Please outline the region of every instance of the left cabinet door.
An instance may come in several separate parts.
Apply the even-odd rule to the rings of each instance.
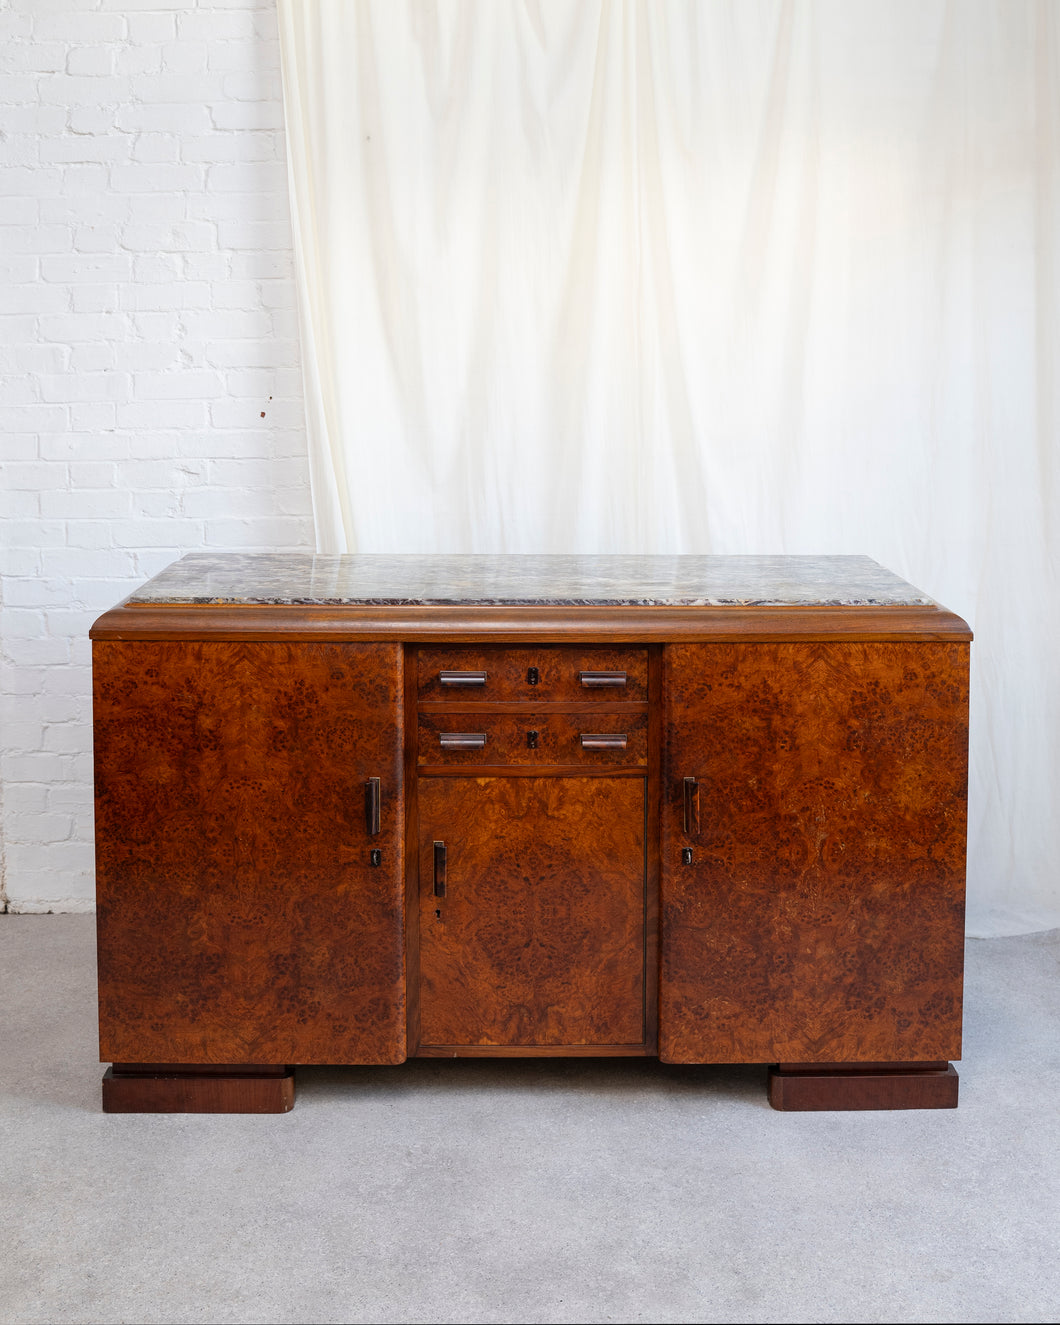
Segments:
[[[105,1061],[176,1063],[397,1063],[406,1057],[402,748],[402,652],[400,644],[168,642],[96,642],[93,651],[97,909],[101,1058]],[[366,783],[379,778],[378,833],[370,833]]]

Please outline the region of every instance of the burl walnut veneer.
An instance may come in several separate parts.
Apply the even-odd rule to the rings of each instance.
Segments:
[[[281,1112],[292,1107],[297,1064],[397,1064],[409,1056],[656,1055],[668,1062],[768,1064],[770,1102],[781,1110],[955,1107],[961,1031],[969,628],[957,617],[865,557],[424,557],[189,555],[96,622],[93,635],[100,1039],[105,1110]]]

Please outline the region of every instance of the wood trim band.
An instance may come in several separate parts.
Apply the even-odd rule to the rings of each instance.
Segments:
[[[460,714],[524,714],[530,711],[552,714],[599,715],[641,714],[650,711],[647,701],[571,701],[567,700],[539,702],[532,698],[511,701],[491,700],[469,701],[465,700],[419,700],[416,706],[418,711],[426,714],[456,717]]]
[[[421,1044],[415,1056],[419,1058],[532,1058],[647,1057],[653,1052],[644,1044],[562,1045],[439,1045]]]
[[[494,606],[342,606],[202,604],[132,604],[126,601],[100,617],[89,632],[93,640],[139,641],[189,639],[284,641],[419,642],[568,643],[666,643],[810,640],[959,642],[972,640],[972,631],[960,617],[940,606],[870,607],[586,607],[575,605],[520,607]]]
[[[634,777],[645,778],[647,774],[647,764],[618,763],[614,764],[535,764],[531,763],[523,764],[498,762],[491,764],[432,764],[422,763],[417,770],[419,778],[450,777],[455,776],[464,778],[557,777],[573,776],[582,777]]]

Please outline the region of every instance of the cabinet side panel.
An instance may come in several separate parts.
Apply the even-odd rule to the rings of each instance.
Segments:
[[[664,766],[660,1055],[673,1062],[830,1062],[943,1060],[960,1057],[967,779],[968,645],[929,643],[755,643],[674,646],[665,650],[666,744]],[[698,780],[700,824],[684,831],[684,778]],[[692,850],[692,864],[682,864],[682,849]]]
[[[393,1063],[405,1057],[403,901],[402,673],[400,645],[201,642],[94,644],[94,707],[101,1058],[111,1061],[215,1063]],[[369,838],[364,784],[369,777],[381,778],[380,832]],[[382,851],[380,866],[369,864],[371,849]]]

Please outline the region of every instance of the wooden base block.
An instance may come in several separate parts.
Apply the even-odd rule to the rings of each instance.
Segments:
[[[958,1074],[950,1063],[900,1064],[781,1064],[770,1067],[768,1077],[768,1097],[773,1108],[784,1111],[934,1109],[956,1108],[958,1103]]]
[[[105,1113],[242,1113],[249,1114],[282,1113],[289,1111],[294,1103],[294,1071],[287,1067],[224,1065],[116,1064],[106,1070],[102,1082],[102,1108]]]

